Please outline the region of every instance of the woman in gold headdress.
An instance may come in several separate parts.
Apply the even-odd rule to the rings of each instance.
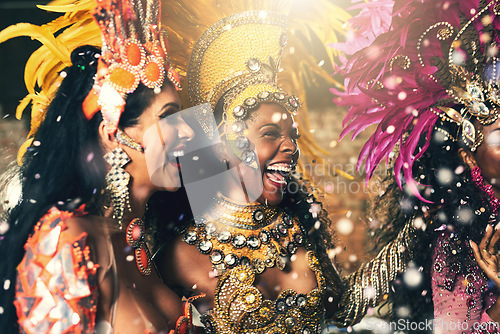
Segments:
[[[199,210],[191,200],[191,205],[195,218],[172,240],[168,241],[156,258],[166,283],[182,297],[205,293],[206,297],[195,301],[207,331],[219,333],[320,333],[325,318],[331,318],[337,309],[343,289],[343,283],[326,252],[334,244],[328,227],[329,221],[321,205],[293,173],[299,157],[297,124],[294,118],[300,107],[299,99],[285,92],[277,83],[280,61],[287,42],[287,16],[274,11],[265,10],[237,11],[233,8],[220,20],[206,25],[206,30],[194,44],[187,73],[189,98],[192,105],[208,104],[214,111],[215,120],[221,133],[220,142],[214,145],[215,155],[227,173],[217,181],[203,188],[186,185],[189,198],[191,191],[214,197],[205,210]],[[223,9],[214,6],[211,11],[193,7],[188,22],[178,18],[189,9],[171,4],[176,16],[170,19],[181,21],[183,26],[178,29],[167,19],[167,25],[178,34],[173,38],[189,44],[178,32],[191,30],[190,24],[200,27],[198,20],[211,16],[219,17]],[[205,122],[202,127],[209,139],[218,136],[217,128]]]

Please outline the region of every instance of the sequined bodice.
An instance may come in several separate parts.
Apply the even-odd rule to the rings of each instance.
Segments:
[[[17,269],[16,298],[15,302],[18,312],[20,329],[26,333],[65,332],[79,333],[86,332],[93,332],[94,328],[97,306],[97,294],[96,273],[97,267],[90,258],[90,249],[86,242],[87,238],[86,232],[75,238],[66,231],[65,219],[75,215],[72,213],[62,212],[53,207],[39,222],[36,226],[33,234],[28,240],[25,246],[26,252],[24,257]],[[83,214],[77,210],[76,214]]]
[[[321,333],[320,324],[324,314],[323,300],[326,283],[317,257],[308,241],[298,219],[285,212],[279,211],[272,220],[264,224],[259,228],[243,229],[230,224],[213,221],[203,224],[189,226],[183,237],[185,242],[196,246],[201,253],[208,255],[215,271],[219,275],[214,298],[214,308],[206,313],[202,318],[208,333]],[[263,273],[267,268],[276,267],[281,270],[285,268],[291,257],[296,254],[298,247],[305,247],[307,262],[316,279],[316,287],[307,294],[299,294],[291,289],[283,290],[275,300],[265,299],[255,284],[256,275]]]
[[[265,299],[260,291],[253,285],[255,280],[255,271],[249,266],[241,265],[229,270],[219,278],[215,295],[215,308],[202,316],[208,333],[221,333],[225,334],[234,333],[315,333],[322,332],[320,323],[323,316],[323,307],[322,303],[326,284],[320,268],[318,260],[312,251],[308,251],[307,255],[309,264],[316,276],[318,287],[312,290],[307,294],[298,294],[291,289],[283,290],[275,301]]]

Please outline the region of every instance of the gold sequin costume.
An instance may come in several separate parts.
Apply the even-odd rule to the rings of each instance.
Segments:
[[[208,333],[316,333],[320,331],[323,314],[323,300],[326,287],[326,281],[314,249],[308,240],[298,219],[279,209],[271,209],[263,205],[239,206],[223,200],[229,216],[233,213],[239,213],[239,219],[228,220],[224,217],[204,224],[191,225],[184,234],[184,242],[196,246],[200,252],[208,255],[215,271],[219,276],[214,301],[214,308],[202,316]],[[276,300],[267,300],[254,285],[256,275],[260,274],[268,268],[276,267],[283,270],[299,247],[305,247],[307,262],[316,279],[317,287],[306,294],[299,294],[289,288],[281,292]],[[234,208],[227,208],[230,204]]]
[[[306,238],[307,234],[298,218],[280,208],[272,209],[264,205],[239,205],[219,196],[213,208],[220,213],[207,212],[204,220],[199,220],[184,233],[184,241],[197,247],[200,252],[208,255],[213,266],[219,276],[214,297],[214,308],[203,315],[202,319],[209,333],[320,333],[324,312],[323,298],[326,288],[326,281],[313,246]],[[210,103],[213,109],[222,107],[224,123],[223,131],[235,155],[249,167],[258,168],[257,157],[245,135],[247,116],[263,102],[272,102],[278,104],[294,115],[300,105],[297,98],[284,92],[277,84],[277,76],[283,50],[287,43],[287,16],[273,11],[254,10],[234,14],[217,21],[199,38],[192,51],[188,75],[188,93],[192,104]],[[255,276],[272,267],[283,270],[299,247],[305,247],[307,254],[307,262],[316,279],[316,287],[306,294],[299,294],[289,289],[282,291],[276,300],[266,300],[254,284]],[[204,129],[210,137],[215,129]],[[230,58],[224,55],[230,51]]]

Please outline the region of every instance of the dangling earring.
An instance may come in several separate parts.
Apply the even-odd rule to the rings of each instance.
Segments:
[[[224,164],[225,164],[227,170],[229,170],[231,168],[230,165],[229,161],[227,159],[223,159],[222,162]]]
[[[130,174],[124,170],[124,166],[131,161],[130,157],[127,154],[121,147],[117,147],[110,152],[104,155],[104,159],[112,167],[106,175],[105,180],[107,185],[106,189],[111,193],[111,199],[113,206],[113,217],[118,223],[119,229],[123,229],[123,219],[125,208],[126,207],[130,213],[131,211],[128,185],[130,181]]]
[[[489,196],[489,202],[493,210],[494,215],[495,213],[496,215],[500,207],[500,201],[497,197],[496,199],[493,189],[494,188],[490,185],[486,185],[484,182],[483,176],[482,176],[480,168],[476,166],[471,169],[471,175],[474,182],[479,189],[484,192]]]

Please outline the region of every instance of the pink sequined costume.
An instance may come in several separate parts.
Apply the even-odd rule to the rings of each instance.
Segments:
[[[431,273],[434,308],[434,321],[436,333],[497,333],[497,324],[493,322],[485,311],[496,301],[497,295],[488,289],[488,280],[484,272],[480,269],[475,260],[469,245],[463,245],[459,239],[449,232],[442,232],[438,238],[433,248]],[[462,263],[460,259],[465,252],[465,271],[461,270]]]
[[[500,106],[499,94],[498,46],[500,42],[500,2],[471,0],[395,0],[390,24],[380,25],[378,19],[352,20],[360,41],[351,40],[340,48],[352,55],[338,70],[345,76],[345,91],[331,90],[338,97],[333,101],[349,108],[341,137],[352,131],[354,137],[371,125],[376,125],[375,130],[362,149],[358,161],[358,169],[363,163],[368,178],[372,177],[381,161],[390,162],[393,168],[392,181],[380,201],[392,207],[376,217],[382,225],[380,236],[389,249],[409,226],[416,229],[417,238],[407,238],[409,247],[389,258],[387,263],[404,261],[403,268],[411,259],[423,277],[423,284],[418,288],[404,290],[404,280],[395,283],[394,299],[401,305],[416,312],[404,316],[416,321],[433,317],[428,314],[434,304],[434,322],[436,333],[491,333],[499,331],[491,322],[486,311],[498,296],[475,260],[468,240],[479,242],[484,234],[485,226],[499,223],[495,205],[484,191],[473,182],[470,169],[458,154],[461,149],[472,154],[483,142],[482,126],[492,124],[497,120]],[[371,1],[368,7],[372,12],[386,13],[387,2]],[[424,300],[430,310],[423,310],[420,300],[408,300],[410,296]],[[378,5],[385,7],[379,10],[372,9]]]

